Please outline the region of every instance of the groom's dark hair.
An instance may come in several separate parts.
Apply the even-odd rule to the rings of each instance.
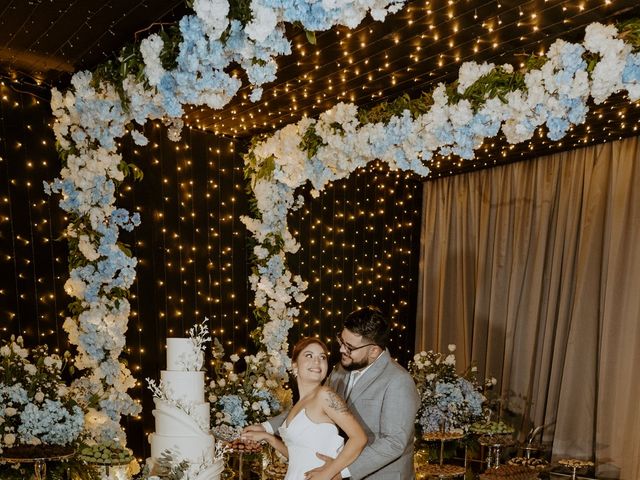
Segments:
[[[385,350],[387,345],[389,336],[389,327],[387,321],[379,308],[372,306],[368,306],[351,312],[344,320],[343,327],[356,334],[362,336],[365,341],[376,344]]]

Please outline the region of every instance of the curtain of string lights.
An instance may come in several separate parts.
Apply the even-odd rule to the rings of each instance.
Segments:
[[[120,190],[118,204],[142,215],[142,225],[121,238],[139,259],[136,281],[130,292],[132,309],[125,357],[139,384],[131,393],[148,412],[154,406],[143,379],[156,376],[163,363],[162,347],[167,336],[184,334],[189,327],[207,317],[213,333],[222,340],[229,354],[256,350],[249,336],[255,325],[251,312],[252,297],[247,281],[250,266],[247,232],[238,217],[248,213],[242,155],[247,143],[194,129],[186,129],[180,143],[168,141],[164,128],[150,122],[145,131],[151,143],[142,149],[127,141],[122,147],[126,157],[144,170],[143,182],[126,182]],[[301,335],[319,335],[337,351],[333,341],[345,314],[358,307],[373,303],[382,307],[392,320],[393,337],[390,351],[404,364],[413,355],[422,182],[411,174],[392,172],[383,164],[374,164],[353,173],[349,179],[331,184],[317,200],[307,196],[305,207],[289,218],[303,247],[292,259],[293,270],[310,280],[309,297],[289,338],[294,341]],[[43,193],[42,182],[55,176],[60,169],[51,129],[48,102],[18,91],[6,83],[0,85],[0,267],[3,272],[0,282],[0,338],[7,339],[12,334],[24,336],[27,345],[48,344],[53,351],[63,351],[70,347],[62,327],[69,298],[62,288],[68,275],[65,213]],[[152,418],[126,419],[129,443],[141,458],[148,454],[146,436],[152,429]]]

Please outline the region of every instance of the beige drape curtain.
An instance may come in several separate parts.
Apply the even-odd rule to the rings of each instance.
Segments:
[[[640,478],[640,328],[640,139],[632,138],[528,161],[428,182],[424,189],[423,218],[416,344],[418,350],[445,350],[448,343],[458,344],[458,367],[476,361],[481,374],[496,376],[500,393],[510,399],[504,406],[524,417],[521,428],[526,431],[533,425],[555,424],[545,429],[545,440],[553,442],[553,456],[595,459],[602,477],[632,480]]]

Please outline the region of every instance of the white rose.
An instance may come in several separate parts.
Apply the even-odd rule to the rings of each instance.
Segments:
[[[456,349],[456,345],[454,344],[450,344],[448,345],[448,349],[450,352],[454,352]]]
[[[226,384],[226,383],[225,379],[220,379],[219,381],[218,379],[218,384],[220,387],[224,387]]]
[[[0,348],[0,355],[3,356],[9,356],[11,352],[11,350],[8,345],[4,345],[4,346]]]
[[[252,410],[256,411],[260,410],[260,404],[257,402],[253,402],[253,404],[251,406]]]
[[[230,360],[234,363],[238,362],[240,358],[237,354],[234,354],[230,356]]]
[[[8,407],[6,408],[5,409],[5,415],[6,417],[10,417],[16,415],[17,413],[17,409],[13,407]]]
[[[16,439],[15,434],[10,433],[4,435],[4,443],[7,445],[12,445],[14,444]]]
[[[42,403],[44,399],[44,393],[40,391],[39,391],[35,394],[34,398],[38,403]]]
[[[28,365],[25,365],[25,371],[30,375],[34,375],[37,373],[37,369],[34,365],[30,364],[26,364]]]

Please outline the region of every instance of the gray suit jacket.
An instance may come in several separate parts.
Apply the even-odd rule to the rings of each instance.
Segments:
[[[358,418],[368,437],[368,443],[360,455],[348,468],[354,480],[409,480],[415,478],[413,463],[414,422],[419,404],[419,399],[415,384],[408,372],[390,357],[386,350],[356,383],[347,401],[350,411]],[[344,398],[349,378],[349,373],[339,364],[333,369],[327,383]],[[286,413],[268,421],[275,432],[286,417]]]

